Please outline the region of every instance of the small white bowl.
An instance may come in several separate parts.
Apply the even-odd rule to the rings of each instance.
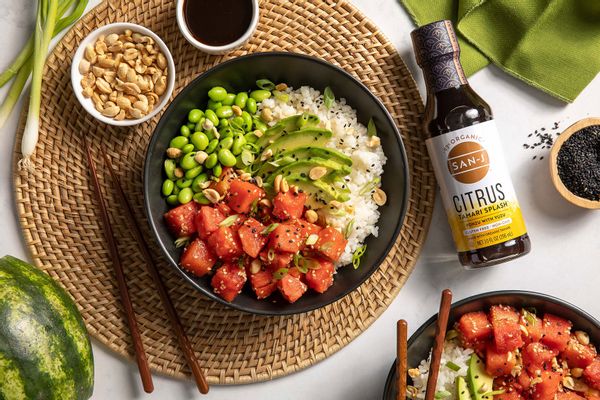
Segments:
[[[171,54],[167,46],[158,35],[146,28],[137,24],[127,23],[113,23],[99,28],[89,34],[80,44],[73,57],[71,68],[71,80],[73,89],[78,100],[87,112],[95,118],[107,124],[117,126],[133,126],[144,122],[152,118],[167,105],[174,89],[175,81],[175,65]],[[150,37],[156,42],[167,61],[168,76],[167,79],[167,88],[152,111],[140,119],[127,119],[120,121],[102,115],[95,107],[91,98],[85,98],[82,93],[81,81],[82,75],[79,71],[79,65],[83,57],[85,49],[88,44],[94,44],[101,35],[108,35],[112,33],[122,34],[127,29]]]
[[[188,42],[200,50],[208,54],[219,55],[225,54],[232,51],[237,48],[242,46],[247,43],[256,30],[258,25],[260,12],[258,0],[252,0],[253,15],[248,28],[244,34],[235,41],[226,45],[218,46],[212,46],[203,43],[194,38],[187,25],[184,13],[184,4],[186,0],[177,0],[176,13],[176,17],[179,28],[181,32]]]

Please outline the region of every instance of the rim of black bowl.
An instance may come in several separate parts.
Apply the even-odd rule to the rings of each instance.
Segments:
[[[580,315],[587,320],[600,329],[600,321],[586,311],[571,303],[554,296],[538,292],[523,290],[501,290],[495,291],[487,292],[471,296],[456,302],[451,305],[451,310],[455,308],[474,301],[494,296],[508,296],[512,295],[525,296],[539,300],[551,302],[563,306]],[[394,361],[387,376],[382,399],[385,400],[389,399],[389,394],[394,394],[395,379],[396,371],[396,358]],[[419,327],[411,336],[407,342],[407,348],[410,348],[413,343],[437,320],[438,313],[436,313]]]
[[[281,315],[291,315],[309,312],[324,307],[341,299],[355,290],[360,286],[376,271],[392,249],[402,228],[408,207],[411,189],[410,184],[410,176],[406,150],[398,128],[393,118],[381,100],[366,87],[362,82],[340,67],[319,58],[300,53],[275,51],[273,52],[263,52],[248,54],[225,61],[203,72],[193,80],[171,100],[168,107],[162,115],[154,130],[146,151],[143,176],[144,182],[144,209],[152,231],[162,251],[171,265],[193,288],[211,299],[240,311],[258,315],[274,316]],[[239,305],[233,302],[227,302],[212,292],[201,287],[193,280],[183,272],[164,245],[157,232],[156,222],[152,217],[150,204],[147,191],[147,183],[151,172],[147,167],[150,161],[150,154],[149,149],[153,148],[158,137],[155,133],[160,130],[178,97],[187,95],[197,81],[204,79],[206,75],[226,67],[230,64],[249,58],[271,57],[273,56],[299,58],[319,63],[344,75],[355,83],[367,96],[371,97],[380,108],[390,124],[393,128],[393,132],[402,154],[403,172],[405,183],[405,190],[402,197],[400,216],[390,240],[382,253],[372,265],[367,274],[360,280],[343,293],[317,305],[313,305],[297,310],[268,311]],[[341,269],[349,267],[345,264]]]

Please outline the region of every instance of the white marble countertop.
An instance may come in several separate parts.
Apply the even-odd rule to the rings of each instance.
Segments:
[[[582,117],[599,114],[598,101],[600,78],[595,79],[572,105],[566,105],[508,76],[495,67],[489,67],[469,79],[472,86],[492,106],[503,140],[504,149],[532,240],[533,249],[530,255],[500,267],[474,272],[465,271],[457,263],[449,229],[438,201],[427,242],[417,266],[404,288],[388,310],[366,331],[348,346],[319,364],[293,375],[265,383],[228,387],[212,386],[208,399],[331,399],[364,400],[381,398],[384,382],[395,353],[395,321],[400,318],[408,319],[411,333],[436,311],[440,292],[445,287],[452,288],[456,300],[485,291],[505,289],[525,289],[547,293],[571,302],[600,318],[599,278],[600,257],[600,212],[580,210],[563,200],[551,185],[547,160],[539,161],[545,150],[533,153],[522,148],[528,134],[542,127],[550,128],[555,121],[561,121],[561,128]],[[201,399],[194,384],[155,375],[155,392],[148,396],[142,391],[135,365],[118,357],[94,342],[96,381],[93,399]],[[11,175],[11,158],[18,111],[0,131],[0,235],[0,255],[9,254],[23,258],[27,257],[16,216]],[[394,44],[423,88],[421,76],[414,62],[409,34],[413,26],[407,15],[396,0],[351,0],[374,21]],[[0,0],[0,49],[0,69],[4,67],[18,51],[32,30],[35,0]],[[100,1],[91,0],[90,8]]]

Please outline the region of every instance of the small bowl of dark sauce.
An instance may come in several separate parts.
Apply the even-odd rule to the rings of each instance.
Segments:
[[[553,184],[564,198],[577,206],[589,209],[600,209],[600,118],[586,118],[572,125],[561,134],[551,150],[550,163]]]
[[[256,30],[259,18],[259,7],[258,0],[177,0],[177,20],[180,30],[185,38],[194,46],[204,52],[211,54],[225,54],[245,44]]]

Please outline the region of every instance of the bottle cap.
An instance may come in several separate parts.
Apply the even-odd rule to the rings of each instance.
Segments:
[[[414,30],[411,35],[417,63],[422,66],[445,56],[452,55],[452,58],[459,58],[460,50],[456,35],[451,21],[447,20],[442,20],[425,25]]]

